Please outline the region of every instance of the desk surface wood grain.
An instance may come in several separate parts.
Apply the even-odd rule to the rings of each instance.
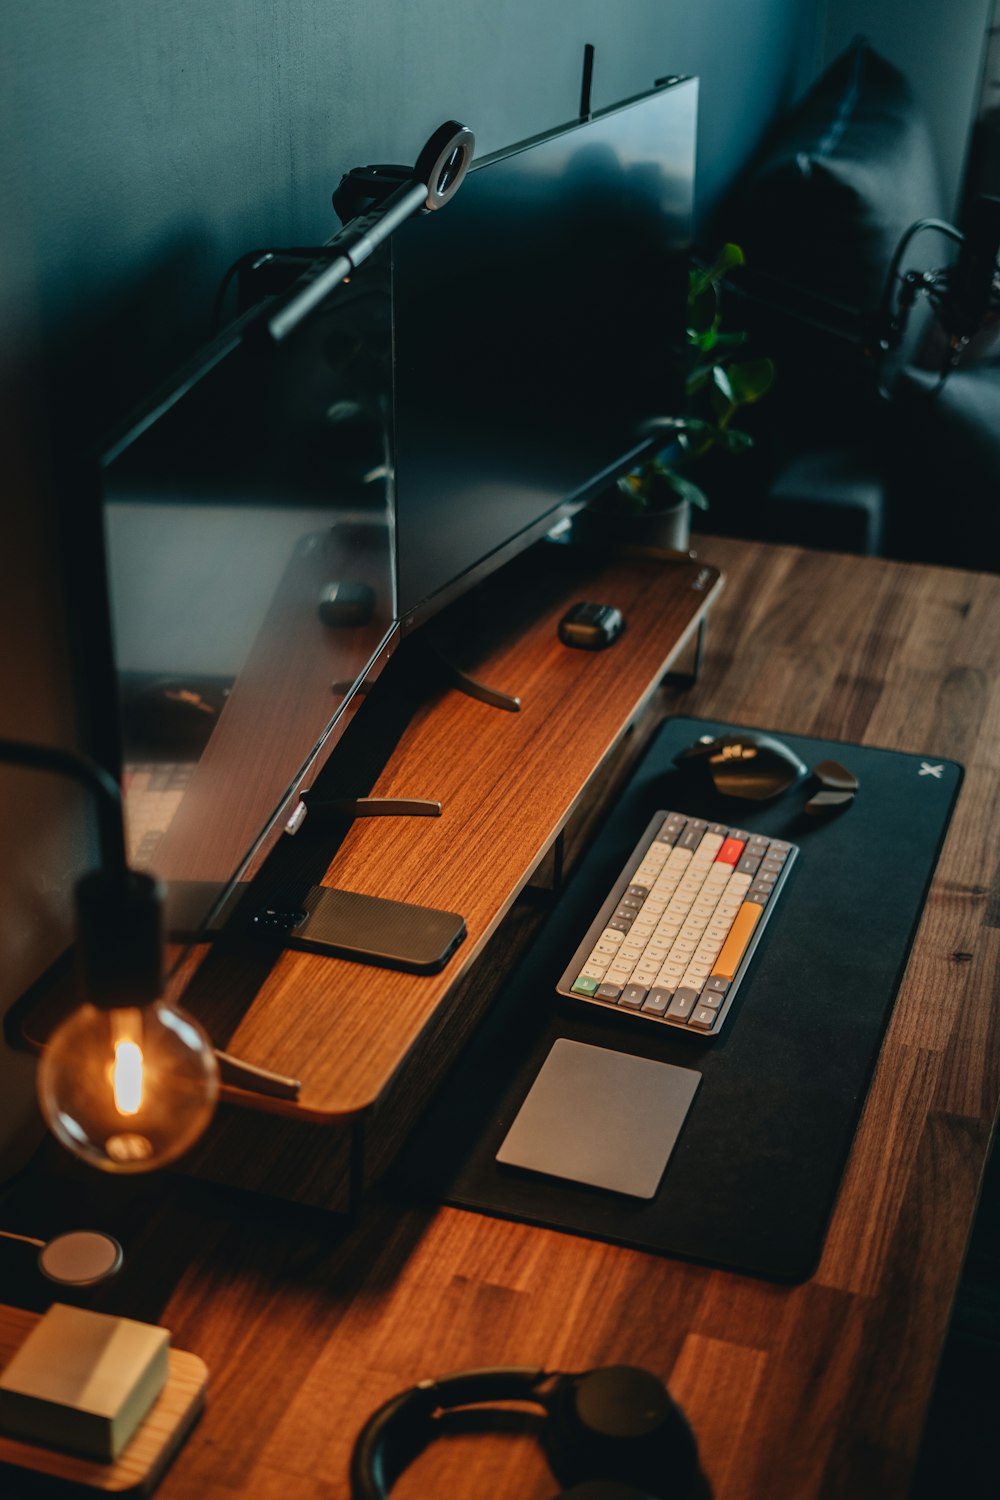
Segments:
[[[727,573],[727,589],[712,614],[701,682],[691,691],[661,690],[658,708],[960,760],[966,777],[863,1113],[819,1268],[810,1282],[788,1288],[460,1210],[404,1207],[377,1189],[352,1228],[321,1214],[175,1179],[105,1185],[50,1157],[0,1202],[3,1225],[34,1210],[34,1234],[49,1232],[74,1211],[118,1229],[129,1253],[125,1273],[102,1297],[109,1310],[162,1322],[210,1367],[208,1409],[158,1492],[164,1500],[330,1500],[347,1495],[348,1459],[355,1434],[375,1405],[423,1376],[472,1365],[515,1363],[576,1370],[611,1362],[642,1363],[665,1379],[690,1416],[717,1500],[897,1500],[906,1495],[997,1110],[1000,1060],[994,999],[1000,943],[996,826],[1000,781],[1000,578],[705,538],[701,556]],[[459,1422],[402,1477],[397,1495],[543,1500],[557,1489],[532,1438],[534,1417],[519,1411],[475,1435]],[[486,960],[500,971],[509,955],[493,943]],[[506,951],[527,919],[514,911]]]

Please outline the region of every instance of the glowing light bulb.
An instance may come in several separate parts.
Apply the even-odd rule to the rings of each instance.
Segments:
[[[179,1157],[199,1136],[212,1116],[218,1088],[218,1068],[212,1045],[196,1022],[183,1012],[159,1000],[141,1007],[106,1009],[87,1003],[72,1013],[53,1034],[42,1055],[38,1071],[38,1094],[43,1115],[56,1137],[77,1156],[108,1172],[129,1173],[153,1170]]]
[[[120,1039],[114,1043],[114,1060],[112,1068],[112,1083],[116,1110],[123,1115],[137,1114],[141,1107],[143,1090],[143,1055],[141,1046],[135,1041]]]

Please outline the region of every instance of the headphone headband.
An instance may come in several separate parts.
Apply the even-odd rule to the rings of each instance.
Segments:
[[[573,1375],[531,1367],[489,1367],[457,1372],[422,1381],[386,1402],[371,1415],[359,1434],[352,1455],[350,1472],[352,1500],[386,1500],[395,1477],[434,1438],[439,1415],[459,1407],[514,1400],[539,1404],[546,1413],[541,1442],[557,1478],[592,1494],[631,1500],[706,1500],[711,1494],[699,1468],[696,1443],[685,1418],[660,1381],[644,1369],[618,1366]]]

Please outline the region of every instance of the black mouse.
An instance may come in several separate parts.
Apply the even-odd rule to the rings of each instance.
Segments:
[[[721,795],[755,801],[770,800],[806,776],[809,769],[789,747],[769,735],[754,733],[733,733],[714,737],[704,737],[675,757],[675,765],[693,775],[704,776]]]

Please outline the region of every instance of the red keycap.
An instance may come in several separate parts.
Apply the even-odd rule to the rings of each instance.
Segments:
[[[731,838],[726,838],[722,844],[715,861],[727,864],[735,867],[742,854],[745,847],[745,842]]]

